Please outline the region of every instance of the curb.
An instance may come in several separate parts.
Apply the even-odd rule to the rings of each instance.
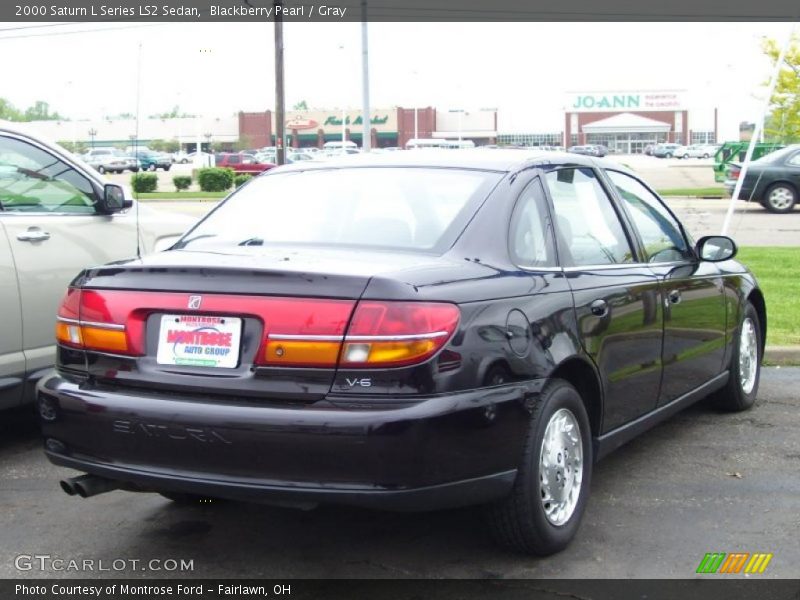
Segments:
[[[766,346],[764,354],[764,362],[773,365],[800,365],[800,346]]]

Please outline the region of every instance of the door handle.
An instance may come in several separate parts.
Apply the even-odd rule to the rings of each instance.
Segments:
[[[607,315],[609,311],[607,302],[602,299],[597,299],[590,304],[590,309],[593,315],[600,317],[603,317]]]
[[[676,304],[680,303],[681,299],[681,294],[680,290],[673,290],[669,292],[668,297],[670,303],[672,304]]]
[[[37,228],[31,228],[24,232],[17,235],[17,239],[20,241],[36,242],[49,240],[50,236],[49,232],[43,231]]]

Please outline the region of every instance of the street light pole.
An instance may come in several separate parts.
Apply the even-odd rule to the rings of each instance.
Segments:
[[[274,0],[275,16],[274,29],[275,63],[276,97],[275,106],[276,162],[279,165],[285,164],[285,150],[284,146],[285,134],[285,101],[284,78],[284,55],[282,11],[277,8],[282,6],[284,0]]]
[[[340,153],[345,155],[346,129],[346,102],[342,102],[342,107],[341,132],[341,146]],[[342,52],[341,61],[340,66],[345,64],[344,59],[344,45],[339,44],[339,48]],[[344,85],[342,85],[343,92],[346,89]]]

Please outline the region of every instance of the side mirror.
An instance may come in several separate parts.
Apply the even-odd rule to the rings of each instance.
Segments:
[[[98,204],[98,212],[105,214],[112,214],[131,207],[133,201],[125,199],[124,191],[122,187],[114,184],[106,184],[103,189],[103,195]]]
[[[706,236],[699,239],[696,245],[697,254],[702,261],[717,262],[725,261],[733,258],[736,254],[738,249],[735,243],[731,238],[724,236]]]

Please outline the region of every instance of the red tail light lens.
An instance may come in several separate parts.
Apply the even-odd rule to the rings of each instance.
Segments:
[[[271,305],[264,311],[265,338],[263,351],[259,351],[256,363],[269,366],[310,367],[315,368],[332,368],[336,366],[342,341],[354,303],[350,301],[298,298],[273,299]]]
[[[730,168],[729,171],[729,177],[734,180],[738,179],[740,175],[741,171],[739,168]]]
[[[456,305],[444,303],[372,301],[355,302],[348,300],[260,297],[225,295],[206,295],[202,305],[204,314],[240,315],[258,318],[264,326],[264,337],[254,360],[256,365],[317,368],[334,368],[338,365],[350,368],[395,367],[423,362],[439,351],[454,334],[461,313]],[[151,313],[187,313],[187,293],[134,292],[117,290],[91,290],[69,289],[59,309],[55,336],[59,343],[72,347],[135,356],[145,354],[145,322]]]
[[[341,367],[397,367],[422,362],[432,356],[444,346],[453,334],[458,324],[460,313],[457,306],[445,303],[391,302],[387,301],[363,301],[358,304],[346,336],[340,361]]]
[[[71,288],[66,294],[59,309],[56,327],[56,338],[60,343],[74,347],[121,354],[141,354],[141,343],[132,343],[129,329],[139,333],[143,331],[142,324],[129,317],[133,307],[130,293],[82,290]],[[127,296],[129,306],[125,303],[116,301]]]

